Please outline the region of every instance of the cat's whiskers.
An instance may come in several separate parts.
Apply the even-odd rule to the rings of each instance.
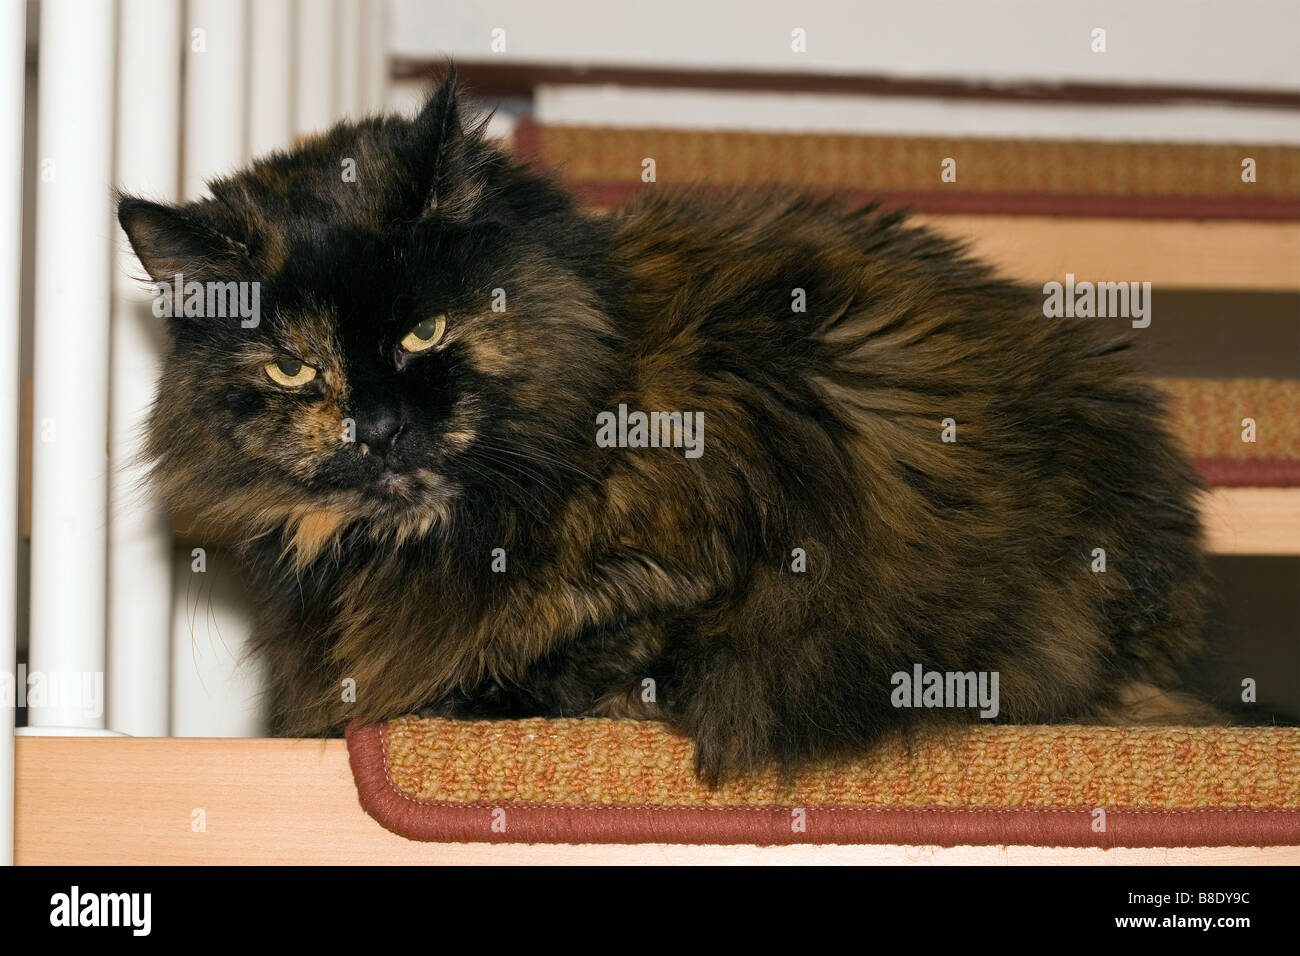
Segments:
[[[479,439],[476,443],[476,447],[483,447],[502,452],[527,460],[531,458],[536,458],[560,468],[573,472],[595,483],[598,479],[592,474],[572,463],[539,449],[530,449],[527,455],[513,449],[483,439]]]
[[[497,449],[485,449],[481,457],[484,464],[493,466],[491,474],[508,481],[523,492],[527,493],[523,487],[508,477],[503,469],[512,469],[514,473],[535,483],[540,491],[531,493],[531,500],[540,508],[545,508],[549,499],[553,500],[564,492],[560,487],[549,480],[547,475],[511,459],[494,457]]]
[[[543,510],[546,505],[546,501],[520,484],[498,469],[485,470],[466,461],[461,463],[463,467],[481,478],[490,485],[495,480],[505,481],[518,490],[521,496],[539,510]],[[497,461],[487,459],[482,462],[484,464],[511,465],[514,463]]]

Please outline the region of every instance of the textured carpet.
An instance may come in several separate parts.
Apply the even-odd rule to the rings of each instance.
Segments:
[[[348,742],[361,803],[383,826],[412,839],[451,842],[785,843],[1018,844],[1074,846],[1163,846],[1300,845],[1300,728],[981,727],[895,743],[860,761],[801,773],[784,784],[774,772],[708,790],[693,777],[691,744],[654,723],[602,720],[451,721],[404,718],[387,724],[349,728]]]
[[[516,147],[525,155],[560,169],[567,185],[593,204],[617,203],[639,194],[643,158],[654,157],[659,188],[687,185],[724,188],[740,185],[777,184],[803,190],[907,204],[926,212],[984,212],[1143,217],[1300,219],[1300,148],[1282,145],[1106,142],[1033,139],[865,135],[698,129],[619,128],[536,124],[525,119],[515,131]],[[1256,182],[1241,181],[1243,158],[1256,160]],[[956,181],[940,180],[941,162],[956,160]]]
[[[1209,484],[1223,486],[1300,486],[1300,380],[1167,378],[1155,382],[1169,397],[1170,428]],[[1255,442],[1242,441],[1243,419],[1255,421]]]

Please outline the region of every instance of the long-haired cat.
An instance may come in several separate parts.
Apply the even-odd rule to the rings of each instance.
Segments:
[[[357,716],[372,721],[411,712],[469,717],[606,716],[659,719],[694,739],[698,771],[710,782],[772,762],[786,768],[866,750],[891,731],[953,720],[1035,722],[1185,718],[1175,669],[1198,646],[1204,593],[1194,475],[1164,430],[1159,396],[1139,378],[1104,320],[1045,318],[1041,294],[998,277],[951,241],[892,214],[782,193],[666,194],[647,184],[645,197],[609,216],[586,215],[544,174],[522,165],[464,121],[452,72],[417,117],[351,121],[211,185],[211,197],[175,207],[123,196],[118,215],[142,263],[157,282],[259,283],[259,316],[188,315],[178,296],[147,446],[170,504],[239,531],[257,609],[255,640],[268,665],[277,733],[327,735]],[[996,707],[953,700],[951,674],[996,679]]]

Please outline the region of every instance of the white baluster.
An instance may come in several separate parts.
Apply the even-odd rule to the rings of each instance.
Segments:
[[[1,0],[0,5],[0,213],[0,407],[6,416],[0,430],[7,450],[0,457],[5,464],[0,470],[0,866],[13,863],[14,785],[14,727],[17,690],[16,644],[17,630],[16,558],[17,552],[19,406],[21,232],[22,214],[22,152],[24,121],[25,50],[25,0]]]
[[[364,0],[338,0],[336,43],[334,58],[335,70],[337,74],[337,116],[353,119],[359,118],[365,114],[364,91],[362,77],[362,51],[365,40],[364,27]]]
[[[171,732],[173,736],[256,736],[261,730],[258,670],[242,665],[250,632],[246,602],[235,599],[240,590],[235,583],[220,593],[228,597],[209,602],[214,580],[232,580],[234,558],[216,547],[204,545],[206,571],[195,571],[189,550],[178,552],[174,569],[171,692]],[[183,198],[192,199],[204,194],[203,180],[236,172],[248,159],[249,110],[248,15],[245,0],[190,0],[187,21],[188,42],[185,62]],[[196,612],[200,627],[192,628],[190,622]]]
[[[29,726],[38,731],[103,729],[104,715],[91,698],[77,699],[74,683],[98,681],[101,694],[105,659],[105,627],[109,329],[114,237],[111,211],[115,3],[45,0],[41,7],[37,168],[36,228],[30,660],[32,676],[43,675],[48,696],[39,702],[29,697]]]
[[[248,155],[246,111],[247,99],[247,8],[245,0],[189,0],[187,16],[187,35],[184,94],[184,159],[182,181],[182,198],[192,199],[204,194],[204,180],[232,172],[244,164]]]
[[[147,276],[119,229],[112,333],[108,590],[107,725],[116,731],[137,736],[164,736],[168,734],[173,550],[170,519],[165,507],[150,492],[138,455],[148,408],[153,398],[165,333],[162,320],[151,314],[152,300],[138,281]],[[121,0],[118,39],[116,182],[125,193],[173,202],[178,198],[180,126],[180,64],[185,51],[181,6],[169,0]]]
[[[299,3],[297,10],[297,43],[295,108],[294,129],[297,136],[308,135],[328,128],[339,116],[337,77],[334,63],[336,23],[336,0],[319,0],[312,3]]]
[[[294,47],[295,43],[294,0],[260,0],[251,6],[249,34],[249,152],[254,158],[274,149],[283,149],[290,145],[293,133],[293,98],[295,75]]]
[[[366,7],[363,67],[366,109],[372,112],[384,112],[387,108],[389,77],[389,65],[387,51],[387,3],[383,0],[361,0]]]

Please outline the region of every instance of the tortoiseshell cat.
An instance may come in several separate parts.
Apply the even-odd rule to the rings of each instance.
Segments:
[[[211,185],[213,198],[174,207],[123,196],[118,217],[154,280],[260,282],[260,319],[176,317],[148,440],[157,478],[171,505],[239,530],[257,605],[256,640],[269,665],[277,733],[313,736],[409,712],[474,717],[599,715],[659,719],[695,739],[698,771],[711,782],[772,762],[785,768],[864,751],[892,731],[980,717],[972,707],[916,707],[898,678],[931,671],[997,674],[999,721],[1188,720],[1199,708],[1172,691],[1177,665],[1199,645],[1204,588],[1193,474],[1162,427],[1160,401],[1095,321],[1045,317],[1040,293],[1002,280],[950,241],[894,215],[769,191],[722,198],[657,192],[608,217],[584,215],[549,178],[522,165],[463,122],[452,72],[414,120],[387,117],[346,124]],[[600,423],[641,412],[677,412],[696,422],[699,447],[604,447]]]

